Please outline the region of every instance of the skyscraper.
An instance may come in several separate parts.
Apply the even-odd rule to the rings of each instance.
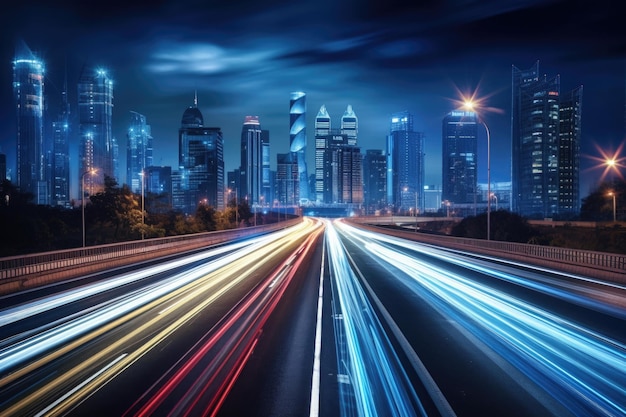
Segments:
[[[387,181],[386,156],[384,150],[367,150],[363,162],[364,203],[366,214],[374,214],[377,210],[381,210],[386,208],[387,195],[386,191]]]
[[[391,120],[390,133],[387,137],[387,202],[393,212],[400,213],[404,212],[408,213],[417,206],[418,212],[422,212],[424,197],[423,189],[424,183],[424,136],[422,132],[415,132],[413,125],[413,115],[405,111],[392,114]]]
[[[314,198],[316,202],[321,203],[328,201],[331,199],[330,195],[331,191],[325,187],[329,185],[325,181],[325,176],[327,175],[326,158],[326,152],[328,139],[331,129],[331,119],[324,104],[322,105],[319,110],[315,120],[315,188],[316,194]]]
[[[521,70],[513,65],[512,70],[512,209],[519,214],[531,218],[541,218],[570,216],[579,206],[578,173],[578,151],[580,144],[580,123],[582,99],[582,89],[576,89],[562,102],[560,92],[560,77],[539,76],[539,61],[529,69]]]
[[[471,111],[453,111],[444,116],[442,130],[442,200],[457,204],[476,203],[477,195],[477,143],[478,127],[476,113]]]
[[[151,127],[147,123],[145,115],[132,111],[130,113],[130,121],[127,133],[127,177],[126,181],[133,192],[137,193],[141,192],[142,181],[144,181],[144,189],[146,185],[146,168],[153,166],[153,152],[151,131]]]
[[[16,48],[15,58],[13,62],[13,89],[17,119],[17,170],[16,185],[22,192],[31,193],[36,203],[41,205],[47,201],[47,193],[40,195],[41,186],[44,180],[43,147],[43,135],[44,85],[44,63],[36,57],[24,42],[19,42]]]
[[[241,156],[240,175],[239,200],[247,199],[249,205],[252,207],[260,204],[261,200],[264,176],[263,167],[263,139],[262,131],[258,116],[246,116],[243,124],[241,136]]]
[[[560,115],[559,148],[559,216],[568,218],[577,215],[580,211],[581,206],[580,193],[580,180],[579,176],[580,168],[580,160],[582,105],[582,99],[583,87],[579,86],[567,94],[561,96]]]
[[[290,152],[288,153],[281,153],[277,154],[277,159],[276,182],[277,186],[276,195],[280,205],[283,206],[294,206],[298,204],[299,200],[300,178],[298,163],[295,152]]]
[[[79,161],[79,177],[95,169],[96,175],[84,175],[85,190],[80,191],[93,194],[103,190],[105,176],[115,178],[113,140],[112,129],[113,93],[113,82],[104,69],[97,69],[83,68],[78,84],[78,108],[80,144]]]
[[[363,203],[362,160],[360,149],[356,145],[357,119],[350,105],[342,118],[342,130],[331,129],[331,120],[325,106],[322,105],[315,119],[315,179],[316,201],[325,204],[346,204],[359,205]]]
[[[343,115],[341,119],[341,134],[346,134],[348,138],[348,145],[353,146],[357,146],[358,123],[358,119],[351,105],[348,105],[346,110]]]
[[[306,148],[307,144],[306,131],[306,94],[303,92],[292,92],[290,98],[290,151],[294,153],[297,162],[299,175],[299,200],[302,201],[308,200],[308,177],[306,163]]]
[[[194,214],[199,203],[205,203],[219,210],[224,210],[224,176],[223,137],[220,127],[204,127],[203,117],[197,106],[197,97],[193,106],[188,107],[183,114],[179,134],[179,152],[180,190],[183,200],[179,208],[186,214]]]
[[[67,82],[65,80],[60,111],[57,120],[53,122],[52,126],[53,132],[53,150],[51,175],[52,195],[52,204],[64,207],[70,207],[70,174],[69,151],[70,119],[70,107],[67,94]]]

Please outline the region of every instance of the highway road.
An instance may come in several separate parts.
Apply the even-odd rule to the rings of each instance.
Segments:
[[[341,220],[304,219],[301,225],[268,235],[223,245],[163,262],[154,262],[0,298],[0,415],[240,416],[626,416],[626,287],[497,259],[433,247],[354,227]]]

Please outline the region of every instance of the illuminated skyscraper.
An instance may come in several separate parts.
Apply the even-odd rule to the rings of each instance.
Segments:
[[[67,82],[65,82],[62,97],[61,109],[57,119],[52,125],[53,131],[53,150],[51,175],[52,189],[52,204],[64,207],[70,207],[70,175],[69,152],[70,118],[70,107],[67,95]]]
[[[579,169],[580,123],[582,103],[582,88],[575,89],[566,100],[561,100],[560,87],[560,76],[549,78],[545,75],[539,76],[539,62],[537,61],[529,70],[520,70],[513,65],[512,70],[512,209],[519,214],[531,218],[564,218],[576,213],[580,207],[578,183]]]
[[[183,196],[183,202],[174,201],[185,214],[194,214],[198,204],[207,204],[214,207],[218,210],[224,210],[224,178],[223,137],[220,127],[204,127],[203,117],[197,106],[197,99],[194,99],[194,105],[187,108],[183,115],[179,132],[179,152],[180,188],[175,194]]]
[[[415,132],[413,125],[413,115],[405,111],[392,115],[390,133],[387,138],[387,203],[391,206],[390,209],[397,213],[409,212],[416,207],[416,199],[418,212],[423,212],[424,195],[423,191],[424,181],[424,137],[422,132]]]
[[[341,119],[341,134],[346,134],[348,138],[348,145],[353,146],[357,146],[358,123],[358,119],[351,105],[348,105],[346,110],[344,114]]]
[[[133,192],[140,194],[142,181],[144,181],[144,189],[146,185],[145,169],[153,165],[153,152],[151,131],[151,127],[147,123],[145,116],[131,110],[131,116],[127,134],[127,177],[126,181]]]
[[[84,177],[85,188],[84,193],[93,194],[103,190],[105,176],[117,179],[115,175],[114,160],[114,146],[112,133],[113,83],[107,72],[101,69],[95,69],[83,68],[78,84],[78,108],[80,144],[79,161],[79,176],[94,169],[96,170],[96,175],[88,175]]]
[[[442,134],[442,200],[457,204],[476,203],[477,193],[477,140],[478,128],[476,112],[468,111],[452,111],[443,119]]]
[[[308,200],[308,177],[306,163],[306,148],[307,144],[306,131],[306,94],[303,92],[292,92],[290,98],[290,151],[294,153],[297,162],[299,175],[299,202]]]
[[[262,131],[258,116],[246,116],[243,124],[241,136],[241,159],[240,172],[241,178],[238,193],[238,197],[242,200],[246,199],[250,207],[255,206],[260,204],[261,200],[263,180],[263,144]]]
[[[43,142],[44,80],[44,63],[35,56],[25,43],[19,42],[16,48],[15,58],[13,62],[13,89],[17,119],[17,170],[16,185],[23,192],[32,194],[37,204],[46,204],[48,196],[42,184],[44,183]]]
[[[386,208],[387,195],[386,191],[387,181],[386,156],[383,150],[367,150],[363,161],[364,205],[366,214],[375,214],[376,210],[381,210]]]
[[[359,205],[363,203],[362,160],[362,155],[359,148],[355,146],[356,142],[356,117],[350,106],[342,118],[342,130],[332,129],[330,117],[324,105],[322,105],[316,117],[315,124],[315,180],[316,202],[327,204],[346,204]]]

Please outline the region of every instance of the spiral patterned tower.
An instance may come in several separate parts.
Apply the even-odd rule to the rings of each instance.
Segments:
[[[290,96],[290,151],[296,154],[299,176],[299,201],[308,200],[308,179],[306,163],[306,94],[303,92],[292,92]]]

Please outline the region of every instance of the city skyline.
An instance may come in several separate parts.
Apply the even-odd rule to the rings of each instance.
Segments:
[[[511,137],[510,126],[511,65],[527,68],[539,59],[543,73],[561,76],[562,92],[584,84],[581,159],[581,197],[585,197],[601,178],[602,170],[587,173],[596,162],[590,156],[601,157],[598,147],[611,154],[624,142],[624,32],[609,11],[561,2],[517,2],[515,6],[503,6],[497,2],[461,4],[457,7],[413,6],[400,2],[356,8],[357,4],[327,5],[325,19],[315,11],[320,2],[293,5],[277,1],[253,15],[242,14],[232,6],[205,7],[200,3],[173,3],[165,1],[144,9],[132,4],[116,11],[100,10],[102,19],[91,21],[91,10],[67,2],[50,7],[37,3],[20,5],[10,12],[3,28],[2,104],[0,152],[7,153],[7,166],[15,168],[14,114],[11,95],[11,65],[17,37],[24,40],[46,63],[46,101],[50,110],[60,102],[63,82],[67,68],[70,107],[76,120],[76,81],[83,65],[104,66],[111,74],[114,84],[113,130],[123,154],[132,110],[145,115],[154,137],[154,164],[177,167],[177,133],[184,110],[193,103],[195,93],[207,126],[218,127],[224,132],[225,172],[239,167],[241,121],[247,115],[258,115],[271,137],[271,166],[276,168],[276,155],[289,150],[289,93],[300,90],[307,94],[307,166],[312,167],[313,122],[320,105],[326,105],[330,114],[341,115],[350,104],[359,118],[358,144],[363,154],[370,149],[384,149],[391,114],[406,110],[415,115],[415,130],[425,134],[425,184],[441,185],[441,121],[453,109],[460,93],[470,94],[477,89],[486,106],[498,110],[481,115],[492,130],[492,182],[510,180]],[[486,143],[479,132],[478,159],[478,182],[486,182]],[[76,190],[77,142],[76,130],[71,141],[72,188]],[[207,25],[201,30],[193,25],[211,15],[226,24]],[[524,19],[534,19],[536,25],[524,24]],[[526,26],[542,27],[540,33]],[[57,114],[51,110],[47,123]]]

